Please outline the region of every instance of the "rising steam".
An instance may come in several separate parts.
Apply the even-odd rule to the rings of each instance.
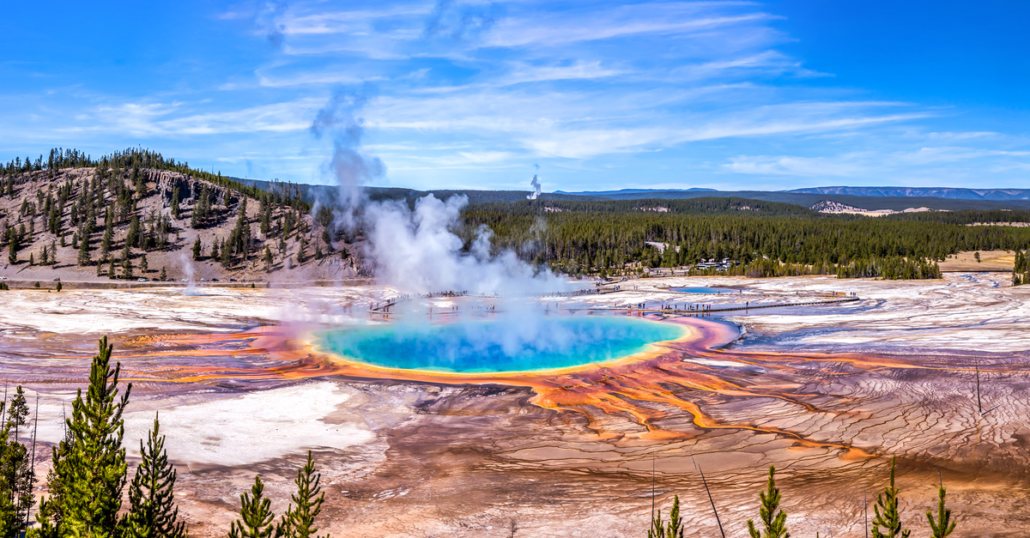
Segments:
[[[533,192],[527,196],[527,199],[531,200],[535,200],[542,194],[541,185],[537,175],[535,173],[531,181],[531,185],[533,188]]]
[[[563,282],[548,270],[540,270],[522,261],[511,251],[493,252],[492,233],[485,225],[476,231],[470,247],[453,231],[461,227],[461,210],[469,202],[463,194],[443,201],[431,195],[418,200],[411,209],[405,201],[371,202],[362,187],[385,174],[385,166],[378,158],[366,155],[359,149],[364,132],[362,119],[356,114],[370,102],[366,94],[339,92],[318,113],[310,128],[314,137],[332,136],[334,149],[329,168],[340,186],[340,195],[337,202],[343,225],[350,229],[360,226],[367,235],[366,254],[378,282],[406,293],[422,293],[459,290],[473,293],[518,295],[543,292],[563,288]]]
[[[337,203],[341,210],[342,224],[348,229],[355,227],[354,212],[361,207],[364,197],[363,186],[383,176],[387,168],[379,158],[365,155],[359,150],[364,134],[364,120],[357,115],[369,101],[368,92],[356,93],[339,91],[335,93],[324,107],[319,110],[309,130],[318,140],[328,133],[333,139],[333,156],[329,164],[329,169],[339,185],[339,195]]]
[[[180,261],[184,275],[186,276],[187,282],[187,286],[183,292],[184,295],[192,296],[203,295],[196,290],[196,285],[194,277],[195,270],[191,259],[187,256],[185,252],[180,252]]]

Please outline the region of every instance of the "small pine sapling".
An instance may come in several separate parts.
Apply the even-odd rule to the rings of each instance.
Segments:
[[[756,527],[753,520],[748,519],[748,530],[751,538],[790,538],[785,522],[787,515],[782,509],[777,513],[781,499],[781,494],[775,483],[775,467],[770,465],[766,491],[759,494],[761,504],[760,509],[760,518],[765,528],[761,533]]]
[[[898,490],[895,486],[895,458],[892,457],[891,462],[889,484],[882,493],[877,496],[877,500],[874,506],[874,518],[872,532],[873,538],[908,538],[911,531],[906,529],[902,529],[902,525],[898,505]],[[879,529],[883,527],[883,532]]]
[[[651,522],[651,527],[648,531],[648,538],[683,538],[684,534],[684,529],[682,524],[682,520],[679,515],[680,509],[678,495],[676,494],[670,514],[670,520],[666,523],[662,521],[661,512],[659,509]]]
[[[257,475],[250,494],[246,493],[241,495],[241,504],[240,519],[232,522],[228,538],[269,538],[277,535],[276,526],[272,523],[275,517],[270,508],[270,500],[263,497],[263,491],[264,485]]]
[[[957,522],[951,520],[951,510],[945,507],[945,502],[946,490],[942,485],[939,489],[939,495],[936,522],[931,511],[927,511],[926,515],[932,531],[931,538],[947,538],[955,529]]]

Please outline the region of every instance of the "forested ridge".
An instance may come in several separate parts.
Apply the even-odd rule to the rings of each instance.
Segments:
[[[146,149],[132,148],[95,158],[76,149],[52,148],[45,159],[41,154],[34,160],[28,156],[23,160],[19,157],[2,165],[3,186],[11,190],[20,182],[30,178],[29,172],[46,171],[48,176],[52,178],[62,169],[75,168],[95,168],[103,170],[123,170],[136,169],[165,170],[177,172],[191,178],[200,179],[256,199],[270,197],[270,201],[276,205],[285,205],[297,210],[309,210],[310,206],[301,199],[299,186],[290,183],[270,182],[268,188],[263,189],[245,184],[233,178],[226,177],[221,174],[190,167],[188,161],[177,161],[173,158],[166,158],[160,153]]]
[[[338,251],[342,260],[348,259],[346,244],[351,238],[332,225],[332,215],[321,212],[316,220],[296,185],[269,182],[267,191],[209,172],[201,171],[148,150],[131,149],[95,159],[76,150],[53,149],[47,158],[15,159],[0,167],[0,245],[6,249],[9,266],[48,267],[95,267],[97,276],[128,279],[154,274],[157,280],[166,280],[165,264],[184,265],[171,254],[186,250],[194,261],[216,262],[223,271],[269,271],[298,266]],[[152,263],[155,257],[164,260],[160,266]]]
[[[824,215],[793,205],[728,198],[682,200],[590,202],[560,202],[554,201],[470,206],[465,212],[468,238],[479,225],[486,225],[494,232],[496,245],[514,250],[524,257],[569,272],[619,273],[629,264],[638,262],[647,267],[679,267],[694,264],[702,260],[730,258],[744,266],[763,260],[768,269],[752,276],[776,276],[787,266],[821,267],[817,272],[851,276],[878,276],[892,278],[933,278],[940,275],[934,263],[960,251],[995,250],[1024,251],[1030,243],[1030,228],[963,225],[988,215],[980,211],[931,214],[945,216],[942,220],[909,218],[876,218]],[[663,253],[646,242],[668,243]],[[807,274],[796,267],[792,274]],[[659,205],[668,211],[654,211]]]
[[[892,220],[927,222],[945,224],[961,224],[959,225],[998,223],[1030,223],[1030,211],[1024,210],[984,210],[971,209],[959,211],[940,211],[909,213],[899,213],[881,218]]]

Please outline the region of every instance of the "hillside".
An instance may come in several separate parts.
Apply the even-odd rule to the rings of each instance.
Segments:
[[[112,277],[156,279],[164,269],[166,278],[180,281],[185,278],[248,281],[278,281],[351,278],[358,274],[354,257],[361,247],[345,234],[327,229],[328,218],[319,223],[309,215],[309,207],[298,200],[255,189],[234,188],[233,182],[202,178],[187,167],[174,167],[141,153],[123,154],[92,166],[13,171],[9,165],[0,178],[0,276],[21,280],[106,281]],[[194,256],[194,248],[199,239],[199,254]],[[144,166],[162,164],[162,168]]]

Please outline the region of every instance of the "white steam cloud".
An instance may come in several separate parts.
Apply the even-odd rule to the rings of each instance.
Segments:
[[[533,188],[533,192],[527,196],[527,199],[531,200],[535,200],[542,194],[541,185],[537,175],[534,175],[531,181],[531,185]]]
[[[370,101],[366,93],[338,92],[318,113],[309,130],[318,139],[328,134],[333,137],[334,152],[329,167],[341,187],[338,202],[342,224],[349,229],[364,228],[367,237],[366,252],[377,281],[405,293],[423,293],[447,291],[464,291],[477,294],[523,295],[558,290],[566,287],[564,282],[547,269],[539,269],[521,260],[511,251],[494,252],[491,230],[484,226],[477,230],[471,247],[466,249],[464,241],[453,231],[461,227],[461,210],[469,202],[463,194],[442,201],[431,195],[417,200],[412,210],[405,201],[371,202],[365,194],[362,186],[384,175],[386,168],[378,158],[366,155],[359,149],[365,128],[358,112]],[[534,177],[536,193],[541,192],[538,180]]]
[[[321,139],[327,133],[332,136],[334,149],[329,168],[339,184],[338,206],[342,209],[342,224],[349,229],[354,227],[354,211],[360,208],[364,199],[363,186],[385,174],[386,168],[379,158],[365,155],[359,150],[364,133],[363,118],[356,115],[369,101],[367,87],[365,92],[358,93],[342,92],[335,93],[325,107],[319,110],[309,130],[315,137]]]
[[[182,266],[183,273],[185,274],[187,281],[187,286],[183,293],[185,295],[190,296],[203,295],[196,290],[194,275],[195,270],[191,259],[187,256],[185,252],[180,252],[180,262]]]
[[[563,288],[563,281],[548,270],[539,271],[521,260],[511,250],[492,253],[492,231],[484,225],[479,228],[468,251],[463,251],[464,241],[450,230],[461,221],[461,210],[467,203],[466,196],[452,196],[444,202],[431,195],[417,201],[413,211],[403,202],[370,203],[364,212],[370,243],[369,253],[376,266],[376,276],[383,283],[410,293],[423,293],[449,290],[466,291],[471,294],[494,293],[509,296],[550,291]]]

